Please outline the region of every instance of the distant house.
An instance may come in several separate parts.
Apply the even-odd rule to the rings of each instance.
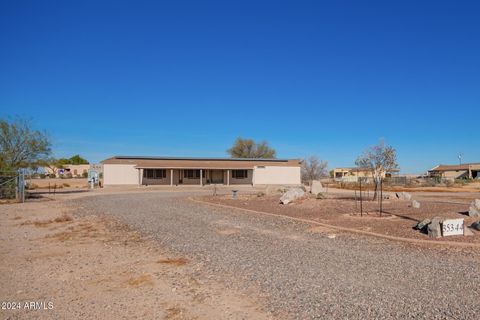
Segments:
[[[94,169],[100,173],[102,168],[101,166],[92,164],[83,164],[77,165],[67,164],[59,168],[55,168],[53,171],[52,168],[45,167],[44,169],[45,173],[49,175],[53,174],[57,177],[83,177],[87,174],[90,169]]]
[[[165,157],[125,156],[116,156],[102,161],[103,169],[104,185],[204,185],[213,184],[236,185],[301,185],[301,165],[299,159],[247,159],[225,158],[199,158]]]
[[[431,177],[437,177],[447,179],[480,179],[480,163],[464,163],[466,164],[452,165],[445,165],[441,164],[435,167],[428,171],[428,175]]]
[[[338,181],[350,182],[354,182],[358,181],[358,178],[373,178],[373,171],[371,168],[351,167],[340,167],[333,170],[333,178]],[[398,170],[392,170],[391,172],[387,172],[382,174],[382,178],[391,177],[393,173],[400,171]]]

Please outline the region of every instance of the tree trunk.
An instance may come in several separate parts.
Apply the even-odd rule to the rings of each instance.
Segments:
[[[374,192],[372,201],[375,201],[377,198],[378,188],[378,184],[379,186],[377,179],[374,179]]]

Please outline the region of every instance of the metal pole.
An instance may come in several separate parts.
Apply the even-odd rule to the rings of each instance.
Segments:
[[[383,206],[383,180],[384,179],[380,178],[380,216],[382,216]]]
[[[357,198],[357,190],[355,190],[355,211],[359,210],[358,209]]]
[[[360,206],[361,216],[363,216],[363,205],[362,192],[362,188],[361,179],[359,179],[360,195]]]
[[[19,191],[20,186],[19,179],[20,181],[20,176],[18,173],[17,176],[15,178],[15,197],[16,201],[20,201],[20,189]],[[8,188],[8,185],[7,186]]]

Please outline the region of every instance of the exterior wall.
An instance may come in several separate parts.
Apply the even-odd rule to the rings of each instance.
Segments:
[[[135,164],[104,164],[103,171],[103,182],[105,186],[112,185],[139,185],[139,170],[135,168]]]
[[[456,171],[446,171],[442,172],[442,177],[448,179],[455,179],[465,177],[469,178],[468,177],[468,170],[460,170]]]
[[[301,185],[301,167],[282,167],[268,166],[260,167],[256,166],[254,170],[253,175],[253,185]]]
[[[160,179],[147,178],[143,177],[143,171],[142,174],[142,184],[145,185],[170,185],[171,180],[171,171],[167,169],[166,172],[166,178]]]
[[[233,178],[233,176],[232,171],[235,169],[232,169],[228,171],[229,173],[229,184],[232,185],[248,184],[252,184],[253,182],[254,170],[247,170],[247,178],[243,179],[239,179]],[[225,170],[224,177],[224,184],[227,184],[227,170]]]
[[[232,170],[224,170],[224,185],[229,181],[230,185],[246,185],[250,184],[263,185],[297,185],[301,184],[300,175],[300,167],[288,167],[266,166],[264,167],[256,167],[252,170],[248,170],[247,178],[243,179],[236,179],[232,177]],[[166,168],[166,178],[162,179],[155,179],[143,178],[143,170],[136,169],[134,164],[105,164],[103,169],[104,175],[104,185],[139,185],[139,176],[143,185],[170,185],[171,179],[171,170]],[[182,170],[173,169],[173,184],[178,186],[180,178],[183,174]],[[200,179],[188,179],[183,177],[182,185],[200,185]],[[206,184],[207,178],[205,175],[205,170],[203,170],[203,184]],[[227,181],[227,172],[229,172],[230,178]]]

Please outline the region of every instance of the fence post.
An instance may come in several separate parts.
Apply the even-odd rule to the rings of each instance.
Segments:
[[[20,201],[19,184],[19,180],[20,178],[18,174],[17,175],[15,178],[15,199],[16,201]]]
[[[21,202],[24,203],[25,201],[25,178],[23,170],[22,169],[21,176],[21,193],[22,197]]]

